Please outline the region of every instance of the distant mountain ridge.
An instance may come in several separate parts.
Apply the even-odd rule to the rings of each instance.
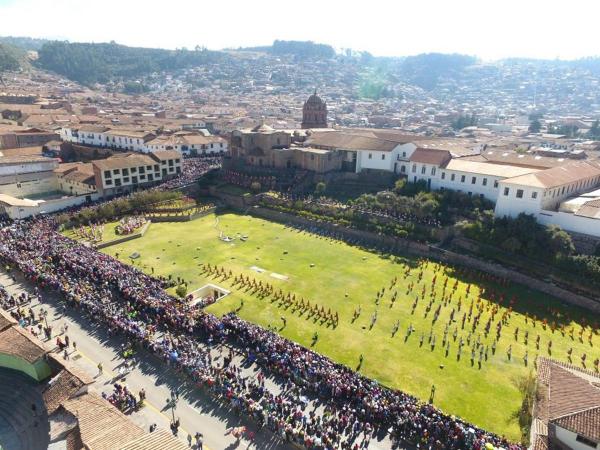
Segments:
[[[114,43],[82,43],[15,37],[0,37],[0,72],[18,70],[30,66],[54,72],[84,85],[111,84],[110,88],[133,94],[147,92],[160,87],[165,74],[198,67],[204,69],[202,77],[195,75],[193,70],[185,74],[185,81],[193,89],[221,83],[238,92],[248,88],[240,85],[268,86],[278,92],[289,90],[300,91],[310,86],[350,88],[346,92],[351,98],[410,102],[427,97],[443,103],[457,105],[481,103],[481,99],[501,110],[514,110],[516,103],[522,109],[558,106],[561,111],[577,110],[595,112],[600,104],[600,58],[592,57],[575,60],[539,60],[527,58],[510,58],[488,63],[470,55],[431,53],[400,57],[378,57],[349,49],[335,50],[332,46],[310,41],[274,41],[272,45],[213,51],[198,47],[190,50],[131,47]],[[31,50],[37,51],[39,58],[30,62],[26,53]]]
[[[331,58],[335,56],[336,52],[332,46],[325,44],[316,43],[312,41],[295,41],[275,40],[271,46],[262,46],[239,48],[238,51],[259,51],[269,53],[275,55],[292,55],[300,57],[315,58]]]

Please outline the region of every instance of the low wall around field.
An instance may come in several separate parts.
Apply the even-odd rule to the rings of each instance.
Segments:
[[[131,240],[136,239],[143,237],[151,224],[149,220],[140,230],[139,232],[128,235],[123,236],[118,238],[96,244],[95,247],[96,249],[100,249],[126,242]]]
[[[412,241],[344,227],[325,222],[319,222],[285,213],[258,207],[252,207],[247,210],[250,215],[281,223],[304,227],[318,227],[338,234],[346,240],[359,241],[367,244],[386,248],[389,252],[398,254],[407,253],[412,255],[431,259],[462,266],[492,274],[526,286],[530,288],[559,299],[563,302],[581,307],[596,313],[600,313],[600,298],[592,298],[580,295],[563,288],[494,263],[488,262],[471,256],[450,251],[433,246]]]
[[[153,222],[182,222],[191,221],[205,216],[213,213],[216,211],[216,207],[211,207],[211,208],[197,212],[192,214],[182,215],[173,215],[167,214],[163,216],[159,215],[155,216],[147,216],[148,219]]]

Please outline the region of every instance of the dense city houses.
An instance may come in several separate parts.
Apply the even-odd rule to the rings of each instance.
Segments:
[[[599,78],[583,65],[570,66],[546,62],[543,71],[526,59],[487,64],[472,60],[464,69],[441,73],[432,85],[415,79],[402,60],[386,60],[383,76],[367,63],[373,56],[349,52],[316,59],[239,49],[198,66],[142,74],[134,81],[115,78],[82,85],[37,68],[3,74],[0,96],[0,261],[6,269],[23,275],[42,292],[57,295],[67,308],[85,312],[88,318],[178,371],[215,400],[278,439],[310,450],[365,449],[379,436],[385,436],[394,446],[438,450],[521,450],[525,448],[406,393],[386,387],[354,370],[231,313],[218,317],[202,310],[209,302],[191,302],[167,294],[171,279],[152,276],[59,233],[55,212],[90,213],[113,199],[147,189],[162,191],[185,189],[198,193],[203,176],[218,169],[207,192],[227,198],[246,212],[260,201],[257,192],[273,190],[277,200],[321,206],[333,202],[341,210],[397,224],[408,223],[443,233],[445,224],[438,217],[372,208],[361,204],[321,198],[316,189],[347,182],[372,193],[382,182],[389,191],[399,179],[424,193],[450,191],[493,204],[496,219],[531,214],[541,225],[553,225],[597,243],[600,236],[600,148],[597,119],[600,113]],[[88,391],[91,379],[51,353],[38,338],[51,337],[40,316],[26,311],[31,298],[11,295],[0,285],[0,355],[4,365],[24,371],[36,383],[31,395],[47,409],[52,448],[183,448],[168,432],[145,433],[122,413],[135,410],[143,399],[118,382],[101,396]],[[598,374],[549,359],[537,359],[538,391],[531,429],[532,450],[596,448],[600,441]],[[143,217],[118,218],[120,230],[136,230],[150,221]],[[2,379],[0,392],[23,380]],[[253,368],[255,377],[242,376],[242,365]],[[326,237],[330,232],[315,226],[305,228]],[[26,396],[15,410],[31,407]],[[103,225],[91,223],[92,234]],[[220,240],[235,246],[221,232]]]

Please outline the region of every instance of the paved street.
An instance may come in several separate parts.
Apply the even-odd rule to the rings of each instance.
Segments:
[[[265,431],[257,433],[254,444],[243,439],[239,442],[227,432],[228,428],[243,425],[252,426],[251,422],[242,420],[230,410],[226,409],[186,381],[154,356],[141,352],[136,355],[136,368],[122,380],[131,391],[137,394],[144,387],[147,396],[146,405],[143,409],[130,415],[133,421],[147,430],[151,424],[155,423],[160,427],[168,429],[173,413],[166,405],[172,389],[179,388],[180,396],[174,412],[181,422],[179,437],[187,443],[188,434],[193,436],[198,431],[204,434],[204,448],[210,450],[245,448],[276,449],[292,448],[274,439],[272,434]],[[32,306],[37,315],[42,307],[48,311],[47,321],[53,328],[53,338],[46,342],[53,347],[62,325],[67,324],[70,341],[77,343],[77,353],[71,346],[69,359],[96,379],[90,390],[100,392],[112,393],[112,385],[118,378],[118,370],[124,361],[119,355],[119,349],[124,340],[119,337],[109,336],[106,330],[80,315],[78,311],[66,310],[66,316],[62,316],[62,308],[55,297],[44,294],[43,299],[45,304],[41,305],[35,300]],[[32,286],[18,277],[16,283],[4,272],[0,270],[0,284],[4,285],[11,294],[26,290],[33,293]],[[102,363],[104,373],[98,377],[98,363]]]
[[[53,328],[53,338],[47,342],[51,347],[55,346],[56,336],[61,333],[61,327],[68,325],[67,334],[72,342],[77,342],[77,352],[70,348],[70,360],[94,377],[95,381],[91,387],[92,391],[111,393],[113,382],[125,383],[129,389],[136,394],[143,388],[146,392],[145,408],[130,415],[134,422],[146,429],[152,424],[168,429],[173,416],[180,419],[181,426],[178,437],[187,443],[189,437],[200,431],[204,436],[204,448],[209,450],[254,448],[263,449],[293,449],[291,445],[284,444],[270,432],[257,430],[252,421],[246,420],[206,395],[156,357],[144,351],[138,352],[135,356],[136,367],[122,379],[117,372],[124,362],[120,355],[120,347],[126,341],[119,336],[110,336],[104,327],[95,323],[77,311],[69,309],[63,312],[62,304],[56,296],[43,292],[41,305],[37,299],[31,304],[37,315],[42,307],[48,311],[47,321]],[[33,294],[33,286],[18,275],[16,282],[5,272],[0,269],[0,281],[11,294],[27,291]],[[231,427],[246,425],[257,433],[252,443],[245,439],[237,440],[229,433]],[[247,366],[239,355],[232,361],[243,368],[244,376],[253,377],[259,372],[255,366]],[[377,450],[391,448],[390,442],[386,439],[379,442],[373,439],[368,449]],[[276,380],[267,378],[267,387],[276,394],[282,390]],[[174,409],[168,406],[172,390],[179,390],[179,398]],[[210,350],[214,361],[222,361],[220,348]],[[318,411],[323,407],[312,402],[308,406]],[[98,363],[102,363],[103,373],[99,374]]]

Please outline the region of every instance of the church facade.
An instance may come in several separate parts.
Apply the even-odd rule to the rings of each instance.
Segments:
[[[321,128],[327,128],[327,105],[317,94],[316,90],[303,105],[303,113],[301,127],[302,129]]]

